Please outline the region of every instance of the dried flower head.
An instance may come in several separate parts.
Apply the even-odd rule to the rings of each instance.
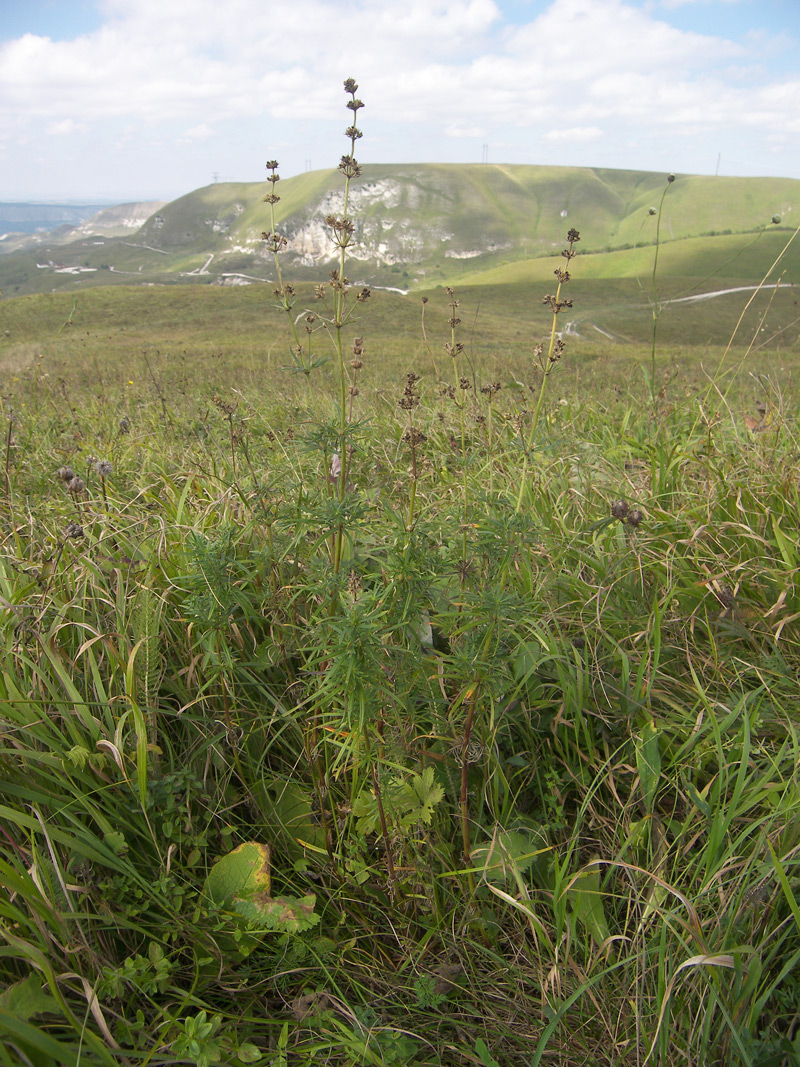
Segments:
[[[624,500],[621,499],[614,502],[611,507],[611,515],[616,519],[623,521],[627,516],[629,514],[630,508],[629,504]]]
[[[94,466],[96,471],[101,478],[105,478],[111,474],[113,470],[113,467],[110,461],[106,460],[96,460]]]
[[[414,448],[427,441],[427,437],[417,426],[410,426],[404,433],[401,438],[402,442],[408,444]]]
[[[66,483],[68,483],[76,476],[74,470],[67,466],[60,468],[57,472],[57,477]]]
[[[360,176],[362,172],[360,166],[355,158],[351,155],[342,155],[338,169],[343,174],[348,178],[354,178]]]
[[[443,347],[447,354],[454,358],[463,353],[464,349],[463,343],[457,341],[454,345],[452,342],[446,342]]]
[[[78,540],[84,538],[84,529],[80,524],[73,522],[69,523],[64,532],[65,539],[71,539]]]

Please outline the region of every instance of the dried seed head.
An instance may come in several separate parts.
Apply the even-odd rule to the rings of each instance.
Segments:
[[[72,468],[64,466],[57,471],[57,477],[68,484],[76,476],[74,471]]]
[[[644,513],[639,509],[635,509],[627,516],[627,524],[633,527],[638,527],[644,519]]]
[[[94,465],[96,471],[101,478],[105,478],[112,473],[113,467],[110,461],[106,460],[97,460]]]
[[[409,444],[413,449],[427,441],[427,437],[417,426],[412,426],[405,431],[401,439],[403,443]]]
[[[338,169],[343,174],[348,178],[358,177],[362,173],[361,168],[356,159],[351,155],[342,155]]]
[[[64,534],[65,539],[73,539],[78,540],[84,537],[84,529],[80,524],[73,522],[66,527]]]
[[[557,338],[554,343],[549,358],[549,364],[551,365],[557,362],[561,357],[565,348],[565,343],[562,338]]]
[[[68,487],[71,492],[76,495],[83,492],[85,488],[85,483],[83,479],[76,475],[71,478],[68,483]]]
[[[122,434],[126,434],[129,432],[131,423],[129,418],[126,414],[119,420],[119,432]]]
[[[630,507],[628,503],[624,500],[621,499],[614,502],[611,507],[611,515],[616,519],[623,521],[629,513]]]

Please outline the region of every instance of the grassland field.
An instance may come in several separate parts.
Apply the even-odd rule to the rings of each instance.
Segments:
[[[270,283],[231,287],[195,283],[64,287],[0,300],[0,1011],[0,1067],[154,1067],[258,1064],[264,1067],[645,1067],[800,1067],[800,704],[800,446],[797,386],[800,358],[795,246],[759,290],[789,232],[666,242],[653,279],[653,248],[576,256],[562,312],[542,303],[560,259],[516,260],[473,277],[460,266],[455,298],[437,284],[403,295],[376,288],[341,330],[314,320],[311,351],[327,361],[304,374],[290,370],[292,342]],[[292,318],[323,312],[309,281],[299,280]],[[738,289],[694,303],[682,297]]]

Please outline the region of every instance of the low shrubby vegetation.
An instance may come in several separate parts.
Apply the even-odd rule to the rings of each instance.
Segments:
[[[572,229],[543,305],[545,318],[500,354],[473,348],[469,305],[458,291],[429,295],[420,329],[383,360],[369,333],[373,295],[345,280],[352,222],[345,208],[330,220],[339,263],[314,295],[281,276],[279,230],[265,233],[280,272],[271,311],[263,308],[264,338],[248,337],[247,374],[214,357],[213,323],[202,343],[210,371],[121,335],[117,351],[88,342],[80,310],[50,304],[49,342],[5,382],[0,495],[0,975],[0,1065],[250,1063],[297,1065],[782,1064],[799,1064],[796,964],[800,957],[797,674],[800,662],[798,440],[791,357],[761,333],[770,305],[744,321],[728,350],[663,351],[657,300],[648,307],[652,343],[582,375],[563,320],[579,313],[580,235]],[[340,164],[345,190],[357,179],[357,86],[348,80],[349,151]],[[222,352],[236,321],[218,326]],[[12,326],[29,313],[4,304]]]

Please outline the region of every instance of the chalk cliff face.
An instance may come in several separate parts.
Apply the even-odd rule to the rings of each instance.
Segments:
[[[74,237],[95,235],[110,236],[121,236],[138,231],[150,217],[165,207],[168,202],[158,201],[156,202],[141,202],[129,203],[103,209],[75,229]]]
[[[353,260],[389,266],[396,264],[415,265],[423,258],[425,243],[419,227],[415,227],[413,217],[397,217],[397,210],[403,201],[404,187],[398,180],[382,179],[351,188],[349,200],[349,213],[356,223],[355,239],[348,249],[348,257]],[[287,228],[285,234],[289,242],[286,252],[297,259],[301,265],[311,267],[337,259],[337,250],[331,239],[331,228],[323,221],[330,215],[341,215],[344,208],[343,189],[328,193],[312,207],[311,217]],[[407,190],[405,209],[414,209],[420,198],[414,188]],[[440,227],[434,227],[429,233],[429,239],[442,241],[453,237]]]
[[[467,234],[459,216],[466,212],[460,193],[451,182],[427,168],[397,168],[398,176],[361,180],[351,185],[347,213],[356,225],[353,240],[348,249],[348,260],[381,269],[403,267],[424,274],[426,262],[432,258],[470,259],[511,247],[512,241],[497,240],[488,219],[482,231],[475,233],[475,221],[480,225],[481,205],[475,203]],[[287,218],[278,229],[288,242],[284,255],[286,263],[298,268],[316,268],[335,263],[338,254],[325,218],[331,215],[340,216],[344,209],[344,191],[340,185],[326,190]],[[254,249],[253,233],[248,246]]]

